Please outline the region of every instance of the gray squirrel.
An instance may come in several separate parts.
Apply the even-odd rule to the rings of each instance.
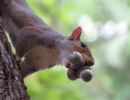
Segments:
[[[2,19],[4,23],[6,30],[8,33],[11,39],[12,43],[16,50],[16,54],[20,59],[24,59],[22,61],[22,76],[23,78],[31,74],[40,70],[52,67],[59,64],[67,67],[69,72],[68,73],[68,77],[73,80],[74,79],[70,77],[75,77],[75,79],[80,78],[76,75],[72,72],[79,73],[76,71],[78,71],[82,68],[86,68],[83,66],[87,66],[87,69],[91,69],[89,68],[94,64],[94,60],[90,51],[88,47],[84,42],[80,40],[80,36],[82,31],[81,27],[76,28],[72,33],[71,36],[64,36],[55,31],[45,23],[37,16],[35,15],[29,7],[25,0],[0,0],[0,16],[2,16]],[[81,64],[78,69],[73,69],[76,64],[73,64],[73,68],[70,66],[72,65],[69,58],[72,52],[79,52],[82,57],[84,60],[84,64]]]

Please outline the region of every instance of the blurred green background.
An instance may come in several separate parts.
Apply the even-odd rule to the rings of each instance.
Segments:
[[[80,25],[83,29],[82,38],[88,45],[93,55],[95,60],[95,64],[93,67],[94,77],[92,81],[88,83],[86,83],[80,80],[72,81],[68,80],[66,76],[67,70],[62,66],[57,66],[51,69],[47,70],[41,71],[30,76],[25,79],[25,83],[28,88],[28,93],[32,100],[130,100],[130,32],[129,28],[130,22],[130,0],[27,0],[28,3],[32,10],[49,25],[59,32],[63,34],[70,35],[73,29]]]

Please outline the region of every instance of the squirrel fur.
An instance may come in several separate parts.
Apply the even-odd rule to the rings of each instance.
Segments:
[[[60,64],[67,67],[69,66],[69,53],[76,51],[80,53],[85,61],[85,66],[91,66],[94,64],[94,60],[90,51],[88,47],[84,42],[80,40],[80,36],[82,31],[81,27],[76,28],[72,33],[71,36],[64,36],[56,31],[54,30],[43,21],[36,15],[34,13],[29,7],[25,0],[0,0],[0,16],[2,16],[2,19],[4,23],[6,30],[7,31],[16,50],[16,55],[21,58],[25,58],[22,62],[22,76],[25,77],[30,74],[43,69],[49,68],[55,65]]]

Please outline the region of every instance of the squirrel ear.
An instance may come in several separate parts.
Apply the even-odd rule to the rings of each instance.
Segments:
[[[72,33],[70,37],[69,38],[70,40],[79,39],[80,39],[80,38],[82,31],[81,27],[77,27]]]

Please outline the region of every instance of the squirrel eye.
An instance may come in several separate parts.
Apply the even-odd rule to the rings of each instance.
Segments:
[[[86,44],[85,44],[81,42],[80,41],[80,46],[84,48],[86,48]]]

